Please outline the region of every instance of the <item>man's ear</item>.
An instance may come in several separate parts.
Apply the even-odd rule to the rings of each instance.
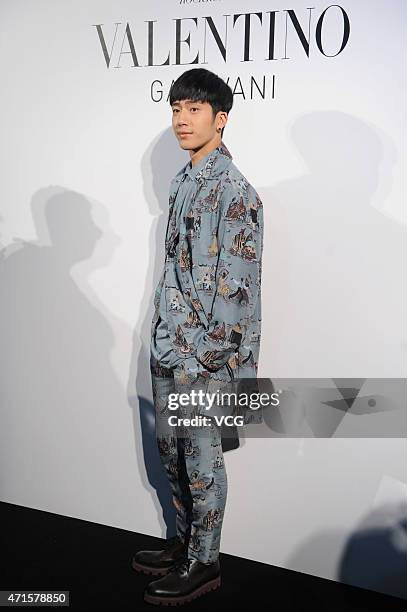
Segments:
[[[228,119],[228,113],[227,113],[224,111],[219,111],[217,114],[218,118],[220,118],[223,120],[223,124],[222,129],[225,127]]]

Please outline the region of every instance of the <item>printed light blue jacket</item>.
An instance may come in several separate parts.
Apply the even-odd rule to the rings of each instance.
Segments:
[[[263,237],[263,205],[256,191],[232,162],[232,156],[222,141],[219,146],[209,153],[194,166],[189,162],[179,171],[170,184],[168,221],[165,243],[165,266],[154,295],[155,310],[151,328],[151,358],[156,365],[174,369],[174,375],[185,382],[193,382],[200,375],[226,381],[257,377],[261,330],[261,284]]]

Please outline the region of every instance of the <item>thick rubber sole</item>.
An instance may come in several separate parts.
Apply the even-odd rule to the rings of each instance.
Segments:
[[[145,591],[144,597],[144,601],[156,605],[162,605],[173,606],[182,605],[191,601],[195,599],[208,592],[215,590],[220,587],[221,583],[221,579],[219,575],[218,577],[206,583],[194,591],[186,595],[177,597],[164,597],[154,596],[149,594]]]
[[[155,568],[148,566],[147,566],[140,564],[133,559],[132,562],[132,566],[135,571],[144,573],[145,574],[155,576],[164,576],[168,573],[171,568]]]

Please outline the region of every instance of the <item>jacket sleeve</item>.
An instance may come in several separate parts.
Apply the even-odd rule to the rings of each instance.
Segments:
[[[239,185],[228,183],[221,196],[219,205],[218,244],[218,258],[216,267],[215,282],[216,288],[212,305],[209,326],[199,339],[196,354],[197,360],[208,370],[214,372],[223,367],[244,341],[245,334],[250,332],[257,324],[256,306],[260,297],[263,242],[263,205],[255,189],[247,181]]]

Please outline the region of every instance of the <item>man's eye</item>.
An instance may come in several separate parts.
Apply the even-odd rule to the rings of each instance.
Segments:
[[[197,107],[191,107],[191,110],[199,110],[199,108]]]

